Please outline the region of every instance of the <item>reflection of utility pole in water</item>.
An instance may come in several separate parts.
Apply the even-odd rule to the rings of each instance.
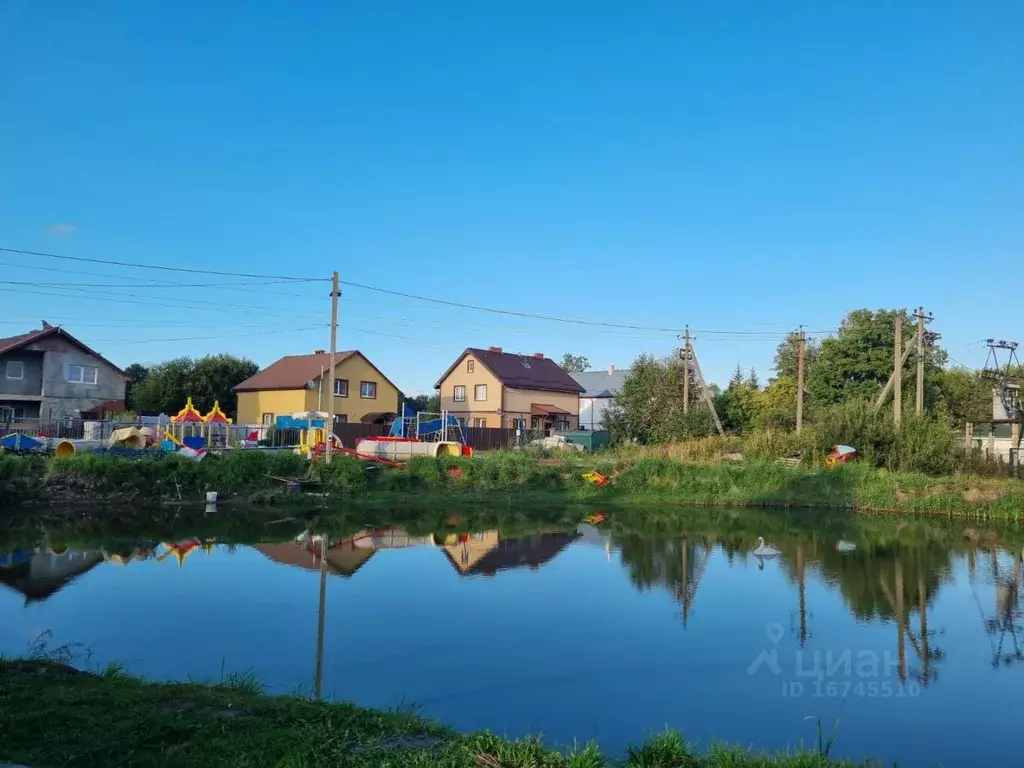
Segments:
[[[898,637],[898,653],[899,675],[901,682],[906,682],[907,668],[905,644],[906,628],[906,616],[904,612],[904,588],[902,566],[898,553],[895,560],[895,578],[896,606]]]
[[[931,679],[930,664],[931,656],[927,620],[927,606],[925,586],[923,572],[919,569],[918,578],[918,602],[920,626],[921,648],[919,652],[922,658],[923,668],[923,683],[926,687]]]
[[[800,623],[799,638],[800,647],[804,647],[808,636],[807,629],[806,595],[805,592],[805,569],[803,551],[803,543],[801,539],[797,546],[796,564],[798,581],[799,609],[799,619]]]
[[[321,536],[320,556],[320,570],[317,638],[314,692],[315,698],[320,698],[322,691],[325,608],[327,577],[326,558],[327,536]]]
[[[685,533],[681,538],[681,580],[679,597],[682,604],[681,612],[684,628],[686,628],[693,601],[703,573],[706,567],[710,550],[710,545],[701,553],[696,552],[696,545],[689,542]]]

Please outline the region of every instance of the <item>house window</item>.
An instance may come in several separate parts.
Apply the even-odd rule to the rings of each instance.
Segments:
[[[95,366],[73,365],[69,365],[67,379],[69,383],[93,384],[97,384],[98,378],[98,368]]]
[[[24,378],[24,363],[20,361],[7,361],[6,366],[6,378],[13,380],[20,380]]]
[[[486,418],[473,418],[473,427],[480,428],[486,427]]]
[[[262,424],[265,426],[272,426],[274,419],[274,413],[262,413]]]
[[[455,402],[466,402],[466,387],[462,385],[456,385],[454,388],[453,398]]]
[[[474,386],[474,401],[487,401],[487,384],[479,384]]]
[[[347,379],[335,379],[334,384],[334,392],[336,396],[344,397],[348,397],[348,385],[349,383]]]
[[[336,423],[344,424],[348,424],[348,419],[347,414],[336,414],[335,417]]]
[[[475,369],[475,362],[472,358],[467,361],[467,373],[474,373]]]
[[[360,397],[364,399],[375,399],[377,395],[377,386],[376,382],[368,381],[361,381],[360,386]]]

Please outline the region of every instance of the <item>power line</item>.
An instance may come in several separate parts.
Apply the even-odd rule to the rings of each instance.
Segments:
[[[63,255],[5,247],[0,247],[0,252],[49,258],[84,263],[89,263],[134,268],[193,274],[202,274],[226,277],[239,277],[301,282],[329,282],[329,278],[315,278],[273,275],[211,270],[148,264]]]
[[[270,334],[281,334],[296,333],[327,328],[326,324],[311,326],[306,326],[298,328],[263,331],[259,333],[210,336],[201,336],[166,338],[156,338],[141,340],[134,340],[112,339],[90,341],[95,344],[144,344],[156,342],[171,342],[205,340],[233,339],[241,337],[262,336]]]
[[[0,284],[20,286],[29,286],[63,288],[120,288],[128,290],[148,289],[185,288],[214,288],[218,289],[236,286],[255,286],[296,282],[294,281],[276,279],[233,283],[186,283],[164,282],[152,284],[88,283],[62,283],[31,281],[20,281],[0,280]],[[118,279],[126,279],[122,277]]]

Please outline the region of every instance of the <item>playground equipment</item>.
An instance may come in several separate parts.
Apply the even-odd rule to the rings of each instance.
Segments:
[[[434,457],[471,455],[473,450],[461,442],[451,441],[438,441],[424,442],[412,438],[370,437],[356,440],[354,455],[360,458],[374,457],[388,460],[395,463],[405,462],[414,456],[429,456]]]
[[[396,419],[392,424],[389,437],[424,441],[447,442],[457,442],[465,445],[466,439],[461,424],[457,418],[446,411],[436,414],[432,414],[423,412],[414,414],[408,406],[403,406],[404,413],[402,417]]]
[[[163,447],[169,451],[179,451],[186,447],[198,452],[204,451],[214,443],[216,437],[223,447],[227,447],[227,426],[234,422],[222,411],[218,400],[204,417],[195,407],[192,398],[188,397],[185,405],[175,416],[171,417],[171,423],[164,435]],[[215,430],[215,425],[224,425],[224,431]]]

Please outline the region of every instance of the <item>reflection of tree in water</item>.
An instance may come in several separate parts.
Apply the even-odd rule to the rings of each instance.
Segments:
[[[890,541],[859,546],[855,551],[843,553],[813,533],[774,534],[771,542],[781,550],[780,567],[788,576],[795,590],[791,629],[802,647],[809,638],[813,608],[807,605],[806,582],[808,570],[838,590],[853,616],[861,622],[879,621],[894,622],[897,631],[895,639],[898,672],[902,681],[912,676],[925,686],[937,678],[935,665],[944,658],[944,651],[935,645],[936,631],[928,625],[928,604],[933,601],[941,586],[952,581],[952,551],[927,539],[919,543]],[[663,586],[679,598],[683,620],[687,623],[708,554],[718,548],[729,562],[751,555],[750,534],[730,531],[720,535],[704,533],[662,538],[616,532],[614,539],[633,585],[642,590]]]

